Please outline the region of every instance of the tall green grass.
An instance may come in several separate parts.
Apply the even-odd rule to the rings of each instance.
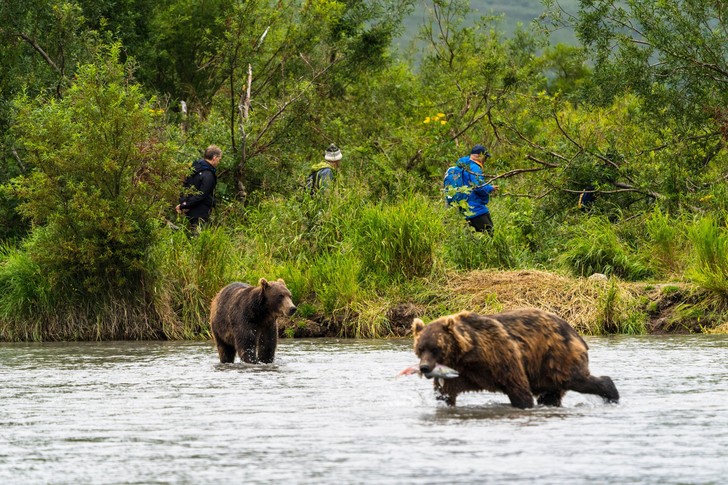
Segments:
[[[218,227],[208,227],[201,230],[196,236],[181,230],[167,230],[150,256],[154,261],[153,266],[158,270],[153,276],[152,296],[157,315],[161,322],[165,337],[173,339],[209,338],[209,305],[215,294],[223,287],[236,279],[239,261],[236,248],[229,233]]]
[[[442,241],[443,231],[439,212],[428,199],[421,196],[409,196],[388,204],[382,203],[365,207],[362,211],[360,219],[354,224],[352,233],[354,250],[364,264],[364,271],[379,284],[394,283],[421,277],[429,277],[440,265],[438,259],[438,249]]]
[[[561,262],[577,276],[588,276],[595,273],[618,276],[627,280],[637,280],[642,279],[650,275],[651,271],[641,258],[624,243],[620,240],[612,224],[603,217],[591,217],[579,226],[571,230],[572,236],[566,245],[566,250],[560,258]]]
[[[0,248],[0,339],[5,340],[32,340],[36,341],[42,339],[42,318],[38,318],[41,312],[48,311],[54,306],[54,298],[50,283],[39,266],[32,260],[28,253],[18,248],[3,244]]]
[[[0,251],[0,340],[16,341],[81,340],[143,339],[165,338],[154,308],[145,291],[144,281],[140,281],[139,291],[120,291],[114,294],[106,294],[93,298],[79,297],[63,289],[64,285],[54,285],[50,278],[23,248],[12,248],[5,246]]]
[[[684,266],[685,258],[685,239],[682,221],[661,211],[657,206],[645,223],[648,238],[646,258],[654,273],[668,276],[680,274]]]
[[[728,228],[721,226],[711,217],[703,217],[695,222],[688,230],[688,237],[693,246],[693,254],[688,276],[695,284],[724,298],[728,298]]]
[[[637,302],[628,295],[621,292],[614,279],[612,279],[599,300],[595,323],[592,333],[601,334],[623,334],[638,335],[646,333],[646,328],[647,314],[638,308]]]

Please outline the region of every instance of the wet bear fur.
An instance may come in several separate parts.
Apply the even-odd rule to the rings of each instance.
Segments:
[[[277,336],[278,332],[276,320],[279,316],[293,314],[296,308],[292,301],[291,294],[282,278],[272,283],[261,277],[258,286],[252,286],[245,283],[231,283],[218,292],[212,302],[210,314],[210,325],[221,363],[233,363],[236,353],[245,363],[269,363],[273,362],[277,345]]]
[[[454,406],[459,393],[481,390],[506,393],[513,407],[532,408],[534,395],[539,405],[560,406],[563,395],[568,390],[599,395],[609,402],[618,402],[619,394],[611,378],[590,376],[588,362],[588,346],[568,323],[556,315],[537,309],[522,309],[491,315],[481,315],[465,311],[458,314],[441,317],[426,326],[421,319],[413,319],[414,351],[420,359],[420,371],[427,377],[438,363],[459,371],[459,377],[452,379],[435,379],[434,387],[438,398]]]

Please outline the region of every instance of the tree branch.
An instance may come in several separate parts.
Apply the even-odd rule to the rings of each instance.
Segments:
[[[605,157],[598,153],[591,152],[587,150],[570,136],[566,131],[561,124],[557,113],[554,111],[553,116],[555,121],[558,128],[561,132],[571,143],[582,151],[587,153],[610,165],[619,171],[619,166],[614,162]]]
[[[310,84],[295,96],[284,103],[272,117],[271,117],[253,142],[253,146],[257,146],[260,140],[274,124],[278,117],[282,115],[289,105],[293,103],[303,96],[313,85],[314,81],[325,73],[339,61],[335,60],[321,71],[312,77]]]
[[[518,175],[522,173],[535,172],[549,169],[550,167],[531,167],[533,168],[515,169],[493,177],[488,180],[485,184],[489,184],[496,180],[501,179],[509,178],[513,176]]]
[[[22,32],[15,34],[27,43],[43,57],[47,64],[55,70],[58,74],[63,75],[62,71],[54,61],[50,57],[41,47],[37,42],[26,34]]]

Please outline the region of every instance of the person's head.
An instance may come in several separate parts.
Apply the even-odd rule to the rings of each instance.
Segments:
[[[222,152],[220,148],[215,145],[210,145],[205,151],[204,158],[207,162],[216,167],[218,164],[222,156]]]
[[[338,166],[339,162],[342,158],[342,154],[340,150],[336,145],[332,143],[326,150],[324,156],[325,160],[331,162],[336,166]]]
[[[471,149],[470,158],[481,162],[490,157],[492,155],[488,151],[483,145],[477,144]]]

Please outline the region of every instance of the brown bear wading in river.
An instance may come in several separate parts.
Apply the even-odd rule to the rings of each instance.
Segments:
[[[522,309],[491,315],[480,315],[466,311],[437,319],[426,326],[417,318],[413,320],[414,350],[420,360],[420,371],[427,377],[439,363],[459,371],[459,376],[453,379],[435,379],[435,390],[439,398],[454,406],[457,396],[463,392],[483,390],[508,394],[512,406],[520,408],[533,408],[533,395],[537,396],[539,404],[559,406],[566,390],[599,395],[609,402],[618,402],[619,394],[610,376],[596,377],[590,374],[588,363],[588,346],[568,323],[556,315],[536,309]]]
[[[273,362],[277,345],[277,317],[284,315],[291,315],[297,310],[292,301],[290,292],[281,278],[272,283],[261,277],[258,286],[251,286],[245,283],[232,283],[223,288],[213,299],[210,314],[210,325],[221,363],[233,363],[237,352],[242,361],[249,363],[269,363]]]

